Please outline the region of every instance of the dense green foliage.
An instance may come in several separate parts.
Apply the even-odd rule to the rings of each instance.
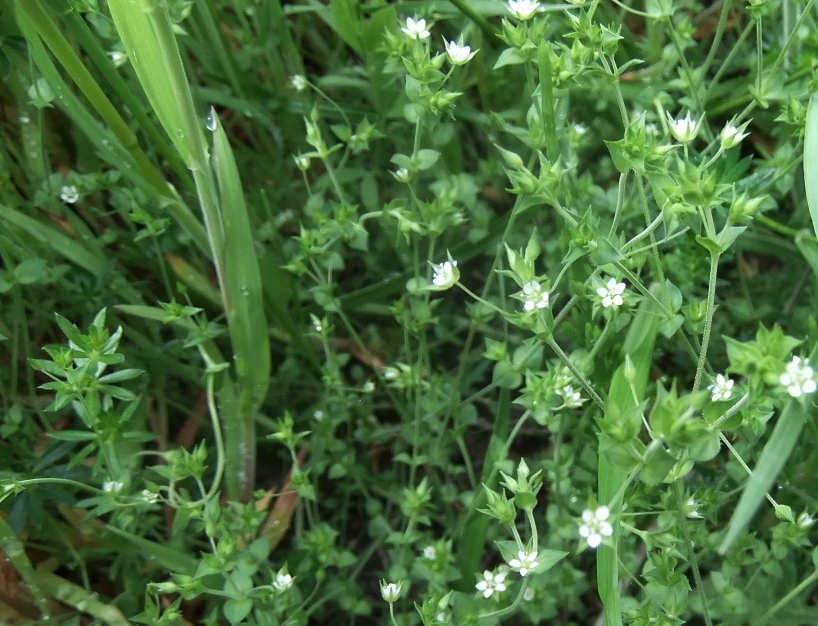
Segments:
[[[818,97],[818,13],[813,0],[583,2],[387,0],[0,0],[0,68],[3,140],[0,144],[0,379],[4,418],[0,422],[0,620],[8,624],[415,624],[742,625],[818,623],[816,530],[818,451],[812,360],[818,359]]]

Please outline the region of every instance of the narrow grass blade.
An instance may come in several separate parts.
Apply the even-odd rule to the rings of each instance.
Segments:
[[[460,547],[457,557],[457,566],[462,576],[456,584],[456,588],[464,593],[474,591],[474,577],[480,565],[481,559],[484,553],[490,519],[487,515],[480,513],[477,509],[485,507],[487,499],[483,488],[478,486],[478,491],[475,495],[477,502],[473,509],[473,513],[464,526],[460,538]],[[481,482],[494,489],[490,481],[495,472],[495,466],[502,461],[509,434],[511,406],[511,394],[509,389],[501,389],[494,427],[486,454]]]
[[[813,94],[810,99],[807,111],[804,144],[804,157],[803,161],[806,198],[815,233],[818,234],[818,94]]]
[[[745,487],[728,525],[725,536],[719,548],[719,553],[724,554],[745,530],[792,453],[806,421],[806,413],[803,403],[791,399],[782,411],[773,430]]]
[[[0,516],[0,546],[4,556],[14,567],[27,586],[30,593],[41,614],[42,619],[47,619],[51,617],[50,610],[46,595],[40,586],[33,566],[25,551],[25,545],[17,536],[4,517]]]
[[[221,219],[224,235],[224,260],[223,291],[236,371],[238,402],[238,428],[228,429],[226,433],[227,448],[234,451],[244,447],[240,462],[245,482],[240,486],[242,499],[248,499],[252,490],[255,461],[255,444],[254,415],[265,395],[269,384],[271,365],[266,316],[264,310],[261,278],[252,230],[234,156],[221,123],[212,110],[210,123],[215,125],[214,135],[213,162],[218,182],[221,210]],[[230,441],[232,437],[238,438],[232,446]]]
[[[10,208],[0,205],[0,221],[22,229],[41,243],[49,247],[55,252],[93,275],[99,275],[103,270],[105,263],[105,259],[92,253],[85,247],[57,229],[35,219],[22,214]]]
[[[127,620],[120,610],[112,605],[100,600],[97,593],[87,590],[55,574],[42,570],[36,570],[37,584],[48,594],[61,602],[73,607],[78,611],[85,613],[110,626],[130,626],[131,622]]]
[[[652,362],[658,323],[658,317],[655,303],[650,300],[645,300],[636,315],[629,329],[623,348],[623,353],[629,355],[636,371],[634,385],[637,395],[641,398],[645,392]],[[597,578],[598,592],[603,604],[604,626],[622,626],[622,608],[619,587],[618,556],[619,524],[614,524],[613,548],[601,547],[597,554]],[[598,463],[598,479],[599,499],[600,503],[610,503],[628,477],[625,473],[613,467],[604,456],[600,456]],[[621,412],[637,405],[626,377],[624,362],[615,372],[606,402]],[[621,503],[614,503],[612,510],[615,514],[619,512]]]

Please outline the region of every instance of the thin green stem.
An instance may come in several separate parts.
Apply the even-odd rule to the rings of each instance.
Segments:
[[[569,369],[592,399],[603,411],[605,407],[603,401],[593,388],[587,378],[582,374],[556,342],[552,336],[545,341],[554,351],[560,359]]]
[[[706,361],[712,327],[712,323],[715,305],[715,294],[718,265],[720,254],[711,251],[711,263],[708,290],[707,305],[704,330],[701,348],[697,364],[696,373],[692,390],[695,393],[700,387]]]
[[[808,587],[818,580],[818,571],[816,571],[811,574],[766,612],[760,619],[760,624],[764,624],[766,622],[776,613],[787,604],[803,592]]]
[[[692,540],[687,523],[684,507],[682,486],[681,481],[677,479],[673,483],[679,519],[679,523],[683,532],[685,541],[687,544],[695,582],[700,595],[703,615],[705,620],[706,626],[714,626],[709,613],[708,603],[695,551],[695,546]]]

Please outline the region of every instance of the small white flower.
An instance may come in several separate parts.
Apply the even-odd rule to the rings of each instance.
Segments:
[[[403,581],[396,583],[386,583],[386,581],[381,581],[380,585],[380,589],[383,599],[387,602],[391,604],[395,602],[399,599],[403,585]]]
[[[362,387],[362,392],[367,394],[372,393],[375,391],[375,383],[371,380],[367,380]]]
[[[698,504],[694,498],[690,497],[685,503],[683,507],[684,512],[687,517],[693,519],[701,519],[702,515],[698,511]]]
[[[19,122],[22,124],[27,124],[30,122],[30,118],[26,113],[22,113],[19,118]]]
[[[158,503],[159,499],[159,494],[148,489],[144,489],[141,493],[141,496],[144,501],[150,504]]]
[[[810,394],[816,391],[816,383],[813,379],[814,373],[813,369],[809,364],[809,359],[805,359],[795,356],[786,366],[785,372],[780,375],[779,380],[780,384],[787,388],[788,393],[793,397],[799,397],[803,395]]]
[[[290,79],[290,84],[297,92],[301,92],[305,90],[308,84],[305,77],[301,75],[293,75]]]
[[[523,286],[522,296],[523,298],[523,309],[528,312],[538,309],[548,308],[549,302],[549,293],[543,289],[542,285],[536,281],[532,281]]]
[[[529,553],[523,551],[519,551],[517,557],[510,560],[508,565],[514,570],[519,572],[522,577],[524,577],[531,571],[536,568],[539,564],[537,560],[537,551],[533,551]]]
[[[293,583],[293,578],[290,574],[285,571],[279,571],[276,576],[276,578],[273,582],[274,588],[279,591],[285,591],[291,587]]]
[[[524,592],[523,596],[523,600],[527,602],[529,602],[533,599],[535,594],[534,590],[530,587],[528,587]]]
[[[70,204],[76,203],[79,199],[79,194],[75,186],[71,185],[71,186],[66,185],[61,187],[60,199],[64,202]]]
[[[322,422],[325,417],[325,413],[321,410],[320,409],[315,411],[313,415],[313,419],[318,422]]]
[[[708,389],[712,394],[712,400],[715,402],[722,400],[727,400],[731,397],[734,384],[734,380],[726,379],[723,374],[718,374],[716,378],[716,383],[708,387]]]
[[[435,620],[439,623],[445,623],[449,621],[449,614],[445,611],[440,611],[436,616]]]
[[[397,367],[387,366],[382,369],[382,375],[384,379],[388,380],[392,380],[397,379],[400,374],[400,372]]]
[[[428,560],[434,560],[436,557],[436,551],[434,547],[430,545],[424,548],[423,553],[423,557]]]
[[[471,52],[470,46],[465,45],[461,45],[454,41],[447,41],[444,39],[447,55],[449,60],[452,65],[463,65],[473,58],[478,51]]]
[[[393,175],[398,182],[405,183],[409,182],[411,178],[410,174],[407,168],[400,168],[394,172]]]
[[[617,283],[616,278],[609,278],[605,287],[601,287],[597,289],[597,294],[601,297],[603,307],[607,308],[611,307],[616,308],[622,305],[624,301],[621,294],[625,291],[626,285],[623,283]]]
[[[483,593],[484,598],[490,598],[495,592],[499,593],[506,590],[506,586],[504,582],[507,576],[506,571],[500,571],[494,572],[486,570],[483,575],[483,579],[476,584],[476,589]]]
[[[742,132],[746,127],[746,123],[740,127],[737,127],[730,123],[723,128],[720,134],[720,141],[723,149],[727,150],[739,144],[749,133]]]
[[[109,57],[111,61],[115,67],[119,67],[123,65],[127,60],[127,55],[121,51],[115,50],[109,53]]]
[[[540,7],[540,3],[536,0],[509,0],[508,5],[508,11],[515,17],[520,20],[525,21],[533,17]]]
[[[580,408],[584,402],[579,391],[573,389],[572,385],[568,385],[556,390],[556,394],[562,398],[563,398],[563,406],[567,408]]]
[[[311,164],[311,160],[309,156],[300,155],[294,157],[295,162],[297,166],[302,172],[306,172],[310,168]]]
[[[690,118],[689,112],[685,117],[677,120],[669,118],[671,134],[681,143],[687,143],[693,140],[697,135],[700,128],[698,122],[694,119]]]
[[[427,25],[425,19],[414,19],[409,16],[406,20],[405,27],[401,28],[402,32],[412,39],[425,39],[429,37],[431,33],[427,29]]]
[[[573,123],[573,129],[576,135],[581,136],[585,135],[587,131],[586,127],[583,125],[579,123],[575,123],[574,125]]]
[[[814,524],[815,520],[805,511],[798,516],[797,521],[797,525],[802,528],[807,528]]]
[[[447,261],[439,265],[433,264],[434,274],[432,281],[433,284],[432,289],[439,290],[445,290],[451,288],[459,280],[459,272],[457,269],[457,261]]]
[[[105,481],[102,486],[103,491],[110,493],[116,493],[120,492],[124,485],[121,481]]]
[[[604,538],[613,535],[613,526],[607,521],[610,515],[610,509],[606,506],[600,506],[594,510],[587,509],[583,511],[582,516],[583,523],[579,527],[579,535],[587,541],[587,545],[591,548],[597,548],[602,542]]]

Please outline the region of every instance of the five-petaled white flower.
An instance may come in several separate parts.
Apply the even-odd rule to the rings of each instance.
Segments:
[[[533,551],[529,553],[523,551],[519,551],[516,558],[512,558],[509,562],[509,566],[513,569],[519,572],[522,577],[524,577],[531,571],[536,568],[539,564],[537,560],[537,551]]]
[[[444,39],[447,55],[449,60],[452,65],[463,65],[473,58],[477,52],[476,49],[473,53],[468,45],[461,45],[454,41],[447,41]]]
[[[606,308],[612,307],[616,308],[622,305],[624,301],[621,294],[625,291],[626,285],[623,283],[617,283],[616,278],[609,278],[605,287],[599,287],[597,290],[597,294],[601,297],[603,307]]]
[[[450,288],[456,284],[459,278],[459,272],[457,268],[457,261],[446,261],[440,265],[433,264],[434,274],[431,288],[435,290],[445,290]]]
[[[387,602],[391,604],[395,602],[399,599],[403,585],[403,581],[396,583],[386,583],[386,581],[381,581],[380,585],[380,589],[383,599]]]
[[[809,358],[805,359],[795,356],[786,366],[786,371],[779,376],[779,383],[787,388],[788,393],[793,397],[799,397],[803,395],[810,394],[816,391],[816,383],[813,378],[814,374],[814,370],[809,364]]]
[[[548,308],[549,303],[549,295],[548,291],[544,290],[542,285],[535,281],[531,281],[523,286],[522,296],[524,310],[528,312],[538,309]]]
[[[669,118],[671,134],[681,143],[687,143],[691,141],[697,136],[700,126],[696,120],[691,118],[689,112],[685,117],[675,120]]]
[[[304,76],[300,75],[294,75],[290,78],[290,82],[292,86],[297,92],[301,92],[305,90],[308,84]]]
[[[749,133],[742,132],[746,127],[746,123],[740,127],[736,127],[732,123],[728,123],[723,129],[720,134],[720,141],[723,149],[727,150],[739,144]]]
[[[610,509],[606,506],[600,506],[593,510],[587,509],[583,511],[582,516],[583,523],[579,526],[579,535],[586,540],[589,547],[595,549],[601,544],[604,538],[613,535],[613,526],[607,521],[610,515]]]
[[[66,185],[61,187],[60,199],[64,202],[71,204],[76,203],[79,199],[79,194],[75,186],[71,185],[71,186]]]
[[[556,394],[563,399],[563,406],[566,408],[580,408],[584,402],[579,391],[573,389],[572,385],[567,385],[556,390]]]
[[[506,586],[504,582],[507,576],[506,571],[498,571],[494,572],[487,570],[483,572],[483,579],[476,584],[476,589],[483,593],[484,598],[490,598],[495,592],[499,593],[506,590]]]
[[[279,591],[285,591],[291,587],[293,583],[293,578],[290,574],[283,570],[277,573],[276,578],[273,582],[274,588]]]
[[[734,385],[734,380],[726,379],[724,375],[718,374],[716,378],[716,382],[708,387],[708,390],[712,392],[712,401],[728,400],[732,394],[732,389]]]
[[[533,17],[540,7],[540,3],[536,0],[509,0],[508,5],[508,9],[511,14],[518,19],[524,21],[528,20]]]
[[[427,39],[430,35],[425,19],[414,19],[409,16],[406,20],[405,27],[401,28],[402,32],[412,39]]]

